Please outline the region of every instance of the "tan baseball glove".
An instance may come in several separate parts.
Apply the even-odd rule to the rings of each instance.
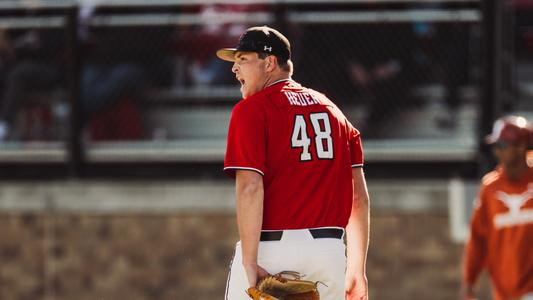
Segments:
[[[248,295],[255,300],[318,300],[320,299],[317,287],[318,282],[309,281],[300,279],[303,277],[297,272],[289,271],[285,271],[274,275],[267,276],[259,281],[256,287],[252,287],[247,290]]]

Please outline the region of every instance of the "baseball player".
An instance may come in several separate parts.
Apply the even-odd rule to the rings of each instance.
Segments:
[[[242,100],[235,105],[230,120],[224,169],[225,173],[236,178],[236,211],[240,240],[237,244],[228,279],[225,299],[235,300],[248,299],[245,290],[256,285],[258,278],[287,270],[301,272],[306,280],[320,281],[319,288],[321,299],[331,300],[348,299],[367,299],[366,259],[368,244],[369,218],[369,199],[363,171],[363,156],[360,135],[333,102],[324,95],[302,86],[291,79],[292,69],[290,42],[277,30],[264,26],[248,28],[241,37],[236,48],[227,48],[217,51],[217,57],[233,63],[232,71],[241,85]],[[347,247],[343,242],[345,234],[347,239]]]
[[[531,125],[524,117],[510,116],[499,119],[495,122],[492,134],[487,137],[487,142],[493,145],[495,155],[499,163],[496,169],[483,177],[479,197],[474,210],[471,222],[471,234],[465,248],[464,261],[463,288],[464,299],[474,299],[475,295],[473,287],[482,269],[487,268],[490,275],[495,300],[508,300],[512,299],[533,300],[533,167],[528,165],[526,159],[527,150],[532,140],[533,132]]]

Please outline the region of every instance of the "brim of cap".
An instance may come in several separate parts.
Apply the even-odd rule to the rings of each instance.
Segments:
[[[491,134],[490,134],[486,136],[485,136],[484,140],[486,144],[491,145],[492,145],[500,141],[503,141],[509,143],[515,143],[521,140],[519,139],[521,138],[512,138],[501,136],[495,136]]]
[[[237,51],[237,49],[233,48],[225,48],[221,49],[216,52],[217,57],[221,59],[226,61],[233,62],[235,61],[235,54]]]
[[[484,139],[485,143],[489,145],[496,143],[498,141],[498,137],[496,137],[491,134],[487,135],[486,135]]]

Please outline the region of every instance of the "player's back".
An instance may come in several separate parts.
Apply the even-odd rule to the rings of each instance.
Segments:
[[[351,125],[342,113],[326,96],[311,89],[307,89],[292,81],[288,81],[265,91],[265,95],[259,95],[257,101],[261,102],[266,114],[267,121],[266,170],[264,177],[265,189],[265,212],[264,229],[284,229],[335,226],[345,227],[350,212],[352,195],[351,166],[362,164],[362,155],[358,132]]]

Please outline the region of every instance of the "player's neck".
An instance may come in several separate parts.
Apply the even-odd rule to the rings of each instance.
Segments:
[[[505,165],[504,168],[505,174],[507,178],[511,181],[520,181],[523,177],[525,173],[529,170],[529,165],[528,167],[526,160],[518,162],[515,164]]]
[[[275,72],[268,76],[265,81],[264,88],[266,88],[272,85],[281,81],[290,79],[290,74],[287,72]]]

